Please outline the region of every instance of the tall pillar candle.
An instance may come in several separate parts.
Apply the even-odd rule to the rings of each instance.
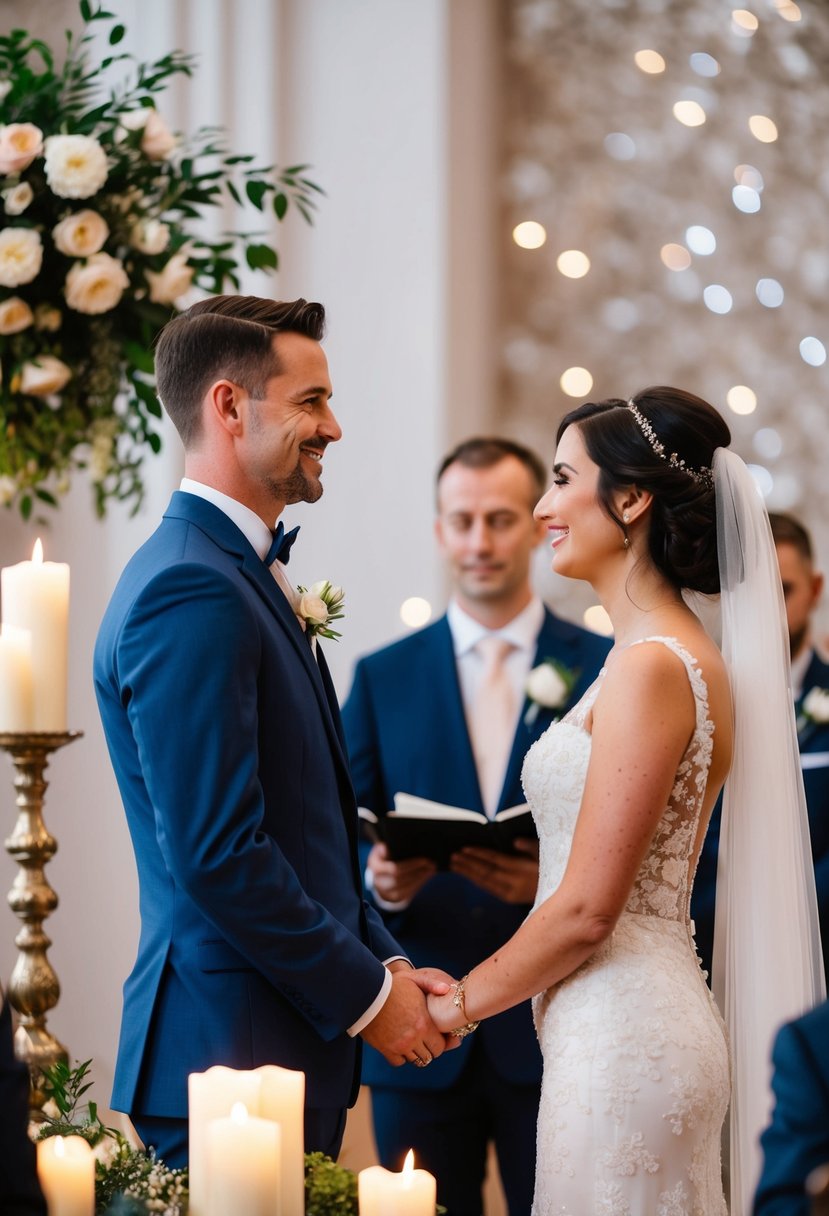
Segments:
[[[0,628],[0,732],[30,732],[33,727],[31,631],[3,625]]]
[[[208,1216],[208,1198],[207,1127],[215,1119],[229,1115],[234,1104],[241,1101],[251,1115],[279,1124],[281,1148],[280,1182],[280,1216],[304,1216],[305,1206],[304,1171],[304,1115],[305,1075],[301,1072],[266,1064],[254,1070],[236,1070],[217,1065],[201,1073],[191,1073],[189,1079],[189,1179],[191,1216]]]
[[[32,729],[36,731],[57,732],[66,731],[67,722],[69,566],[65,563],[43,562],[41,543],[39,539],[35,544],[32,560],[4,568],[0,574],[0,604],[3,625],[30,631],[31,637],[32,689]]]
[[[54,1136],[37,1142],[37,1171],[40,1185],[46,1200],[48,1216],[94,1216],[95,1206],[95,1161],[91,1146],[81,1136]]]
[[[206,1156],[208,1187],[205,1212],[209,1216],[281,1216],[279,1193],[280,1129],[275,1122],[249,1115],[243,1103],[236,1103],[229,1117],[212,1120],[206,1128]]]

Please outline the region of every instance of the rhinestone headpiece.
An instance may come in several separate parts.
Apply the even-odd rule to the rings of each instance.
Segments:
[[[633,415],[637,424],[654,452],[659,458],[665,461],[672,467],[686,473],[694,480],[708,488],[713,488],[714,481],[712,468],[703,465],[698,469],[692,468],[674,452],[667,454],[664,445],[659,439],[651,424],[638,409],[632,399],[627,402],[627,408]]]

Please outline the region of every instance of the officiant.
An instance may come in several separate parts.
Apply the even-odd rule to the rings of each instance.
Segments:
[[[437,478],[436,540],[448,567],[453,592],[447,613],[435,623],[359,661],[343,718],[358,803],[382,818],[399,792],[492,815],[525,802],[519,776],[527,748],[589,687],[609,648],[608,641],[554,616],[533,592],[530,575],[532,554],[547,532],[531,515],[546,486],[546,470],[535,452],[503,438],[472,438],[458,445],[441,463]],[[452,1216],[480,1214],[489,1141],[495,1144],[510,1216],[526,1216],[530,1210],[535,1169],[535,1132],[542,1065],[527,1003],[488,1021],[458,1049],[421,1068],[391,1069],[378,1052],[366,1051],[362,1080],[371,1087],[375,1135],[380,1159],[387,1168],[399,1169],[406,1150],[413,1146],[418,1162],[438,1177],[438,1200]],[[390,929],[415,963],[439,966],[458,977],[511,936],[529,912],[538,881],[537,844],[524,838],[513,856],[479,848],[455,853],[446,872],[424,857],[394,863],[384,844],[364,845],[367,884]],[[524,694],[532,671],[536,701]]]

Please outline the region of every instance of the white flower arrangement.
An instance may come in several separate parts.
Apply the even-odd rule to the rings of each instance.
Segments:
[[[308,637],[320,636],[334,640],[342,636],[329,627],[330,622],[344,617],[344,592],[341,587],[333,585],[326,579],[313,584],[308,588],[298,586],[299,597],[296,610],[298,616],[305,626],[305,632]]]
[[[76,469],[88,470],[99,515],[113,497],[138,506],[142,495],[141,463],[148,451],[158,452],[161,408],[154,392],[152,342],[191,287],[213,292],[239,289],[237,248],[251,269],[275,270],[278,256],[264,234],[232,232],[215,241],[201,239],[191,229],[210,207],[247,203],[279,222],[292,204],[310,222],[318,187],[306,177],[304,164],[281,170],[255,166],[253,156],[228,152],[221,131],[205,129],[188,138],[170,130],[155,100],[177,74],[191,75],[193,59],[175,51],[150,64],[138,63],[120,49],[125,27],[93,0],[79,0],[84,27],[78,39],[67,33],[66,59],[59,68],[50,46],[19,29],[0,37],[0,504],[15,505],[27,519],[38,502],[54,507]],[[103,89],[101,71],[128,62],[130,80],[108,93]],[[108,28],[109,53],[97,64],[90,60],[92,26]]]
[[[524,723],[529,726],[535,721],[541,709],[560,709],[567,703],[580,673],[549,657],[529,672],[525,687],[526,696],[531,703],[524,716]]]

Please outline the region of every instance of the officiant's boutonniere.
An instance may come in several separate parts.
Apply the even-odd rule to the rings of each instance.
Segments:
[[[534,722],[541,708],[550,709],[560,709],[568,702],[580,673],[579,670],[571,669],[549,657],[529,672],[525,688],[526,694],[531,703],[524,716],[524,722],[528,726]]]
[[[808,722],[820,725],[829,723],[829,690],[817,687],[813,687],[802,701],[800,714],[798,720],[798,729],[802,729]]]
[[[306,634],[310,637],[319,636],[335,640],[342,636],[328,626],[330,622],[344,617],[344,592],[341,587],[333,585],[326,579],[315,583],[308,588],[298,585],[299,599],[296,610],[298,616],[305,624]]]

